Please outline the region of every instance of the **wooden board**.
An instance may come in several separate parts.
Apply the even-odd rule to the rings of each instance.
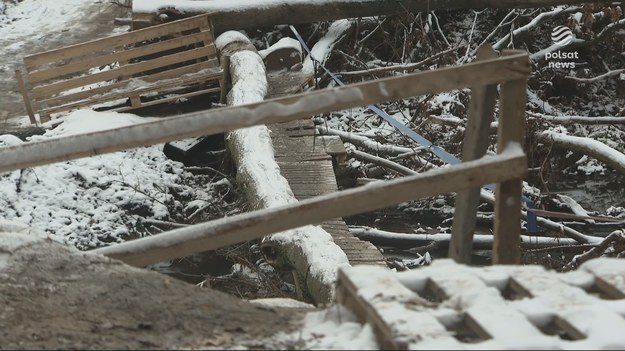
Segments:
[[[455,338],[437,346],[447,349],[603,349],[622,348],[625,343],[621,331],[625,329],[625,317],[621,308],[625,296],[616,301],[595,296],[593,287],[586,284],[587,290],[581,289],[578,283],[588,280],[588,272],[597,280],[605,276],[616,277],[609,290],[619,290],[625,271],[625,259],[601,258],[588,261],[578,271],[561,274],[546,270],[540,266],[517,266],[471,267],[456,263],[450,259],[436,260],[432,265],[406,272],[379,271],[365,266],[341,270],[337,284],[337,293],[342,303],[356,314],[362,323],[370,323],[375,332],[381,347],[405,348],[406,334],[418,342],[409,345],[411,349],[434,348],[429,344],[421,344],[427,337],[418,326],[409,330],[398,328],[396,315],[412,317],[415,309],[432,324],[444,327],[436,334]],[[467,339],[458,330],[471,330],[474,337]],[[422,299],[428,299],[430,303],[424,303]]]
[[[51,114],[112,102],[122,102],[129,97],[132,104],[116,110],[128,110],[216,91],[212,87],[200,86],[213,80],[218,92],[223,88],[224,72],[217,59],[213,30],[208,15],[205,14],[132,32],[95,40],[25,57],[24,61],[34,100],[33,109],[40,114],[42,121],[49,120]],[[113,68],[93,73],[93,69],[108,66]],[[148,98],[147,95],[162,95],[157,99]],[[193,93],[182,88],[198,88]]]

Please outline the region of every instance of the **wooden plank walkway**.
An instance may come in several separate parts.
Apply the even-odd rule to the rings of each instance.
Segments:
[[[586,262],[575,272],[561,273],[546,270],[541,266],[504,265],[489,267],[471,267],[459,264],[447,259],[435,261],[432,265],[415,270],[398,273],[373,267],[352,267],[340,270],[337,285],[337,301],[353,311],[363,323],[370,323],[382,348],[403,349],[575,349],[622,349],[625,345],[622,333],[625,327],[623,284],[625,280],[625,260],[614,258],[598,258]]]
[[[286,123],[274,124],[267,126],[272,132],[272,139],[275,152],[275,158],[281,170],[282,175],[287,179],[295,197],[300,200],[337,191],[338,189],[330,153],[336,153],[337,146],[343,147],[339,138],[315,136],[313,123],[310,118]],[[369,264],[386,266],[383,256],[377,248],[369,242],[360,240],[352,235],[342,218],[338,218],[320,223],[322,228],[332,235],[335,242],[346,254],[351,265]],[[268,74],[269,88],[269,98],[287,95],[298,92],[303,84],[310,80],[310,76],[297,72],[280,72],[280,74]]]

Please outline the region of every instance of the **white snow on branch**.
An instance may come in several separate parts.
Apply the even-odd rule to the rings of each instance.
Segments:
[[[292,38],[286,37],[281,39],[269,48],[263,50],[259,50],[258,54],[263,58],[267,57],[270,54],[275,51],[286,48],[291,48],[296,50],[302,53],[302,48],[300,42]]]
[[[540,135],[540,139],[543,141],[550,141],[562,147],[577,149],[578,151],[583,150],[582,152],[601,161],[606,163],[609,166],[622,173],[625,173],[625,155],[601,142],[593,139],[568,135],[563,134],[551,131],[543,131]]]
[[[582,9],[579,7],[574,7],[564,8],[558,7],[551,11],[541,13],[525,25],[513,30],[511,34],[508,34],[494,44],[492,49],[499,50],[503,49],[506,44],[513,38],[521,34],[530,30],[535,27],[540,23],[544,21],[557,15],[576,12]]]
[[[565,77],[568,78],[581,82],[594,82],[598,81],[614,76],[619,75],[624,72],[625,72],[625,69],[618,69],[614,70],[611,70],[605,73],[595,77],[589,78],[585,78],[570,76]]]
[[[311,50],[312,57],[323,64],[329,57],[333,48],[336,44],[346,33],[351,27],[353,23],[351,20],[344,19],[335,21],[329,27],[325,36],[318,40]],[[314,64],[309,55],[304,60],[303,67],[303,71],[308,72],[314,72]]]
[[[548,121],[557,123],[562,124],[585,124],[589,125],[612,124],[625,124],[625,117],[607,116],[599,116],[595,117],[585,116],[557,116],[547,115],[539,113],[528,111],[527,114],[533,117],[537,117]]]

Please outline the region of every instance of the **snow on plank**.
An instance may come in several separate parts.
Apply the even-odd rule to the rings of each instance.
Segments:
[[[606,293],[611,297],[617,299],[621,299],[625,298],[625,266],[622,259],[610,258],[601,258],[586,262],[581,266],[580,270],[588,272],[595,276],[595,284],[598,288]]]
[[[529,348],[554,347],[553,338],[546,336],[519,311],[511,307],[503,297],[500,290],[487,284],[474,273],[474,269],[448,261],[443,261],[442,264],[436,264],[430,267],[428,287],[444,300],[442,305],[464,312],[464,321],[470,329],[474,331],[478,336],[486,341],[481,342],[473,345],[480,347],[494,347],[508,349],[519,343],[519,338]],[[511,325],[514,326],[514,338],[511,338]]]
[[[462,346],[440,322],[426,311],[427,306],[431,304],[426,301],[400,283],[392,273],[383,268],[375,266],[359,266],[339,270],[337,286],[337,301],[343,304],[354,312],[362,322],[367,322],[372,325],[382,348],[401,349],[430,348],[450,348],[461,349]]]
[[[393,286],[397,281],[405,288],[419,295],[440,302],[419,305],[419,313],[430,315],[454,337],[450,344],[430,344],[422,342],[408,345],[410,348],[485,349],[624,349],[625,345],[622,333],[625,328],[625,300],[604,295],[596,296],[592,282],[594,276],[602,276],[615,290],[625,276],[625,260],[601,258],[589,261],[576,272],[558,273],[546,270],[540,266],[514,266],[468,267],[446,259],[435,260],[432,265],[401,273],[389,272],[375,272],[362,266],[356,275],[352,273],[350,277],[359,288],[360,304],[375,311],[367,313],[378,315],[388,314],[389,307],[371,302],[384,297],[385,301],[402,301],[413,295]],[[399,316],[391,321],[398,324]]]

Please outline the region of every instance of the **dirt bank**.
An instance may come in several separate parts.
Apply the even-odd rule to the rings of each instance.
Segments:
[[[34,239],[31,235],[2,233],[0,237],[0,303],[3,307],[0,316],[0,339],[4,349],[169,349],[243,346],[253,348],[271,348],[280,347],[270,338],[277,332],[291,330],[299,324],[294,321],[302,318],[299,311],[262,307],[210,289],[202,289],[151,271],[134,268],[102,256],[89,255],[60,245],[45,239]]]

